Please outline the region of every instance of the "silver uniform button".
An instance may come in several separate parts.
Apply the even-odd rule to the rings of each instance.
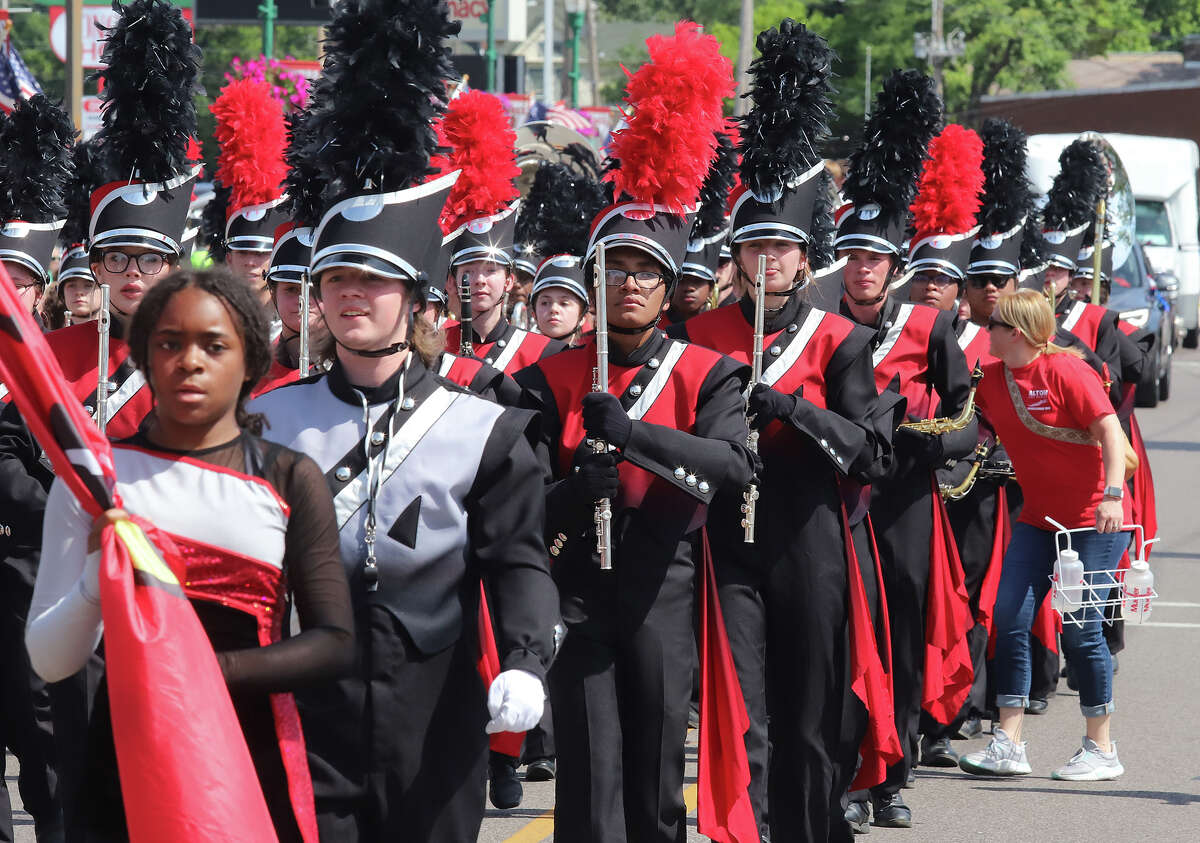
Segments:
[[[485,364],[490,365],[493,363],[493,358],[489,357],[484,360]]]
[[[782,349],[778,346],[772,346],[769,350],[769,352],[772,356],[777,357],[781,355]]]
[[[652,369],[657,369],[660,365],[660,361],[656,358],[652,358],[647,362],[647,366]]]
[[[710,490],[710,484],[706,481],[700,481],[698,485],[698,490],[702,493],[707,494]]]
[[[844,461],[843,457],[839,456],[836,457],[836,462],[840,465],[844,463]]]
[[[788,325],[787,329],[786,329],[788,333],[794,333],[798,331],[798,327],[795,323]]]
[[[502,339],[499,339],[496,344],[503,349],[506,345],[506,340]]]
[[[821,439],[820,441],[819,439],[819,444],[822,448],[826,448],[826,450],[829,446],[828,443],[826,439]]]
[[[84,408],[85,412],[90,415],[95,412],[95,408],[91,405],[85,405]]]
[[[643,390],[639,384],[633,384],[629,390],[630,395],[635,397],[640,396]]]
[[[410,397],[405,397],[401,402],[400,406],[401,410],[406,411],[411,411],[415,405],[415,401]]]
[[[336,469],[335,475],[336,479],[341,482],[345,482],[351,480],[351,471],[349,467],[345,466],[341,466]]]
[[[376,431],[371,434],[370,442],[374,446],[379,446],[383,444],[385,440],[385,435],[380,431]]]
[[[674,472],[675,478],[679,480],[683,480],[687,473],[683,467],[677,467]]]
[[[690,474],[685,477],[685,482],[689,487],[693,487],[697,485],[697,476]]]

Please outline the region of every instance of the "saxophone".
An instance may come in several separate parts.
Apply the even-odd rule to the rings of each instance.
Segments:
[[[898,427],[932,435],[940,435],[965,429],[973,418],[975,411],[974,400],[978,385],[983,377],[982,368],[977,364],[972,374],[970,388],[966,402],[957,417],[926,419],[901,423]]]

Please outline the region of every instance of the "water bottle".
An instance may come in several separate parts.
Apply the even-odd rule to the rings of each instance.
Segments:
[[[1054,575],[1062,594],[1062,601],[1065,605],[1065,609],[1072,611],[1079,608],[1083,601],[1082,590],[1083,592],[1084,566],[1077,551],[1071,548],[1067,548],[1060,551],[1054,565]]]
[[[1122,612],[1124,619],[1136,623],[1141,623],[1151,615],[1151,597],[1153,589],[1154,577],[1146,560],[1134,560],[1125,575],[1122,590]]]

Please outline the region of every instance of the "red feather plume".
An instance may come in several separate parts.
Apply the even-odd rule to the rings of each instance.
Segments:
[[[282,195],[287,166],[284,156],[287,144],[287,133],[282,106],[271,95],[270,86],[264,82],[243,78],[227,84],[210,108],[216,119],[214,135],[219,144],[218,167],[215,178],[232,191],[229,206],[230,213],[245,207],[273,201]]]
[[[949,124],[931,141],[926,162],[918,183],[918,192],[911,206],[914,228],[918,236],[965,233],[976,225],[976,217],[981,205],[981,192],[984,185],[982,140],[976,132],[956,124]]]
[[[512,128],[508,113],[498,98],[483,91],[473,90],[460,95],[451,101],[441,122],[441,132],[451,149],[447,171],[462,170],[461,174],[449,194],[441,216],[442,229],[447,233],[472,220],[492,215],[508,207],[519,195],[514,179],[521,173],[515,162],[516,133]]]
[[[626,101],[632,108],[625,127],[613,134],[612,154],[621,166],[604,177],[613,183],[616,198],[663,205],[678,214],[695,204],[717,148],[714,133],[724,127],[723,100],[735,91],[731,62],[720,54],[717,38],[702,34],[696,22],[677,22],[674,36],[655,35],[647,40],[650,60],[628,76]]]

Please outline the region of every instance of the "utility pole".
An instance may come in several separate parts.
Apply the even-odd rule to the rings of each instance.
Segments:
[[[956,28],[947,38],[944,32],[943,11],[943,0],[931,0],[931,31],[927,33],[914,33],[914,54],[919,59],[928,59],[935,85],[935,90],[939,98],[944,100],[943,64],[945,59],[962,56],[965,52],[966,36],[962,30]]]
[[[497,57],[495,37],[495,29],[493,0],[489,0],[487,10],[480,17],[486,25],[486,47],[485,54],[486,76],[486,91],[494,92],[496,80],[496,63]]]
[[[864,91],[864,121],[869,118],[872,100],[871,95],[872,69],[872,45],[866,45],[865,68]]]
[[[82,132],[83,126],[82,104],[83,92],[82,39],[82,0],[68,0],[65,11],[67,16],[66,43],[67,66],[66,81],[66,101],[72,121],[77,130]],[[7,0],[3,3],[7,8]]]
[[[748,111],[750,104],[748,98],[743,98],[750,90],[749,68],[755,44],[754,19],[754,0],[741,0],[740,19],[739,18],[740,34],[737,70],[737,97],[734,107],[735,114],[743,115]]]

